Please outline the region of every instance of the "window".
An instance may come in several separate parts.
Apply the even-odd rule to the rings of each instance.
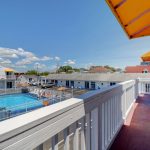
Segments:
[[[110,82],[110,86],[112,86],[116,84],[115,82]]]
[[[148,73],[148,71],[149,70],[145,69],[141,72],[144,73]]]
[[[12,82],[7,82],[7,88],[12,88]]]

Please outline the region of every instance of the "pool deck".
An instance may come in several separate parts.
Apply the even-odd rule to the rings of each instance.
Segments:
[[[111,150],[149,150],[150,148],[150,95],[143,95],[145,96],[140,96],[137,100],[129,114],[126,121],[124,125],[121,129],[115,140],[110,149]]]

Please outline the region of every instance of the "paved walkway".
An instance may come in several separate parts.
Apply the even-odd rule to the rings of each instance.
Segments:
[[[134,105],[133,108],[130,113],[125,124],[122,128],[114,142],[110,149],[111,150],[150,150],[150,95],[146,95],[144,96],[140,96]]]

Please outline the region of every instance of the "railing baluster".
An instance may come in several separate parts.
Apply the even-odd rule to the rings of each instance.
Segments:
[[[85,118],[82,118],[81,121],[81,150],[86,150],[85,141],[85,131],[84,126],[85,128],[84,121]]]
[[[86,150],[91,150],[91,139],[90,141],[91,133],[91,129],[90,131],[91,127],[91,123],[90,125],[91,116],[89,112],[88,114],[85,115],[85,136],[86,134],[85,138],[86,142],[85,140],[86,148]]]
[[[73,150],[79,150],[79,130],[77,122],[76,121],[73,125],[73,130],[74,134],[73,139]]]
[[[104,114],[105,124],[104,125],[105,137],[104,136],[105,140],[105,147],[107,144],[107,100],[104,104],[104,111],[105,109]]]
[[[58,150],[58,134],[57,134],[53,137],[52,138],[52,150]]]
[[[108,107],[107,105],[108,111],[108,116],[107,114],[108,118],[107,116],[108,122],[108,139],[106,140],[110,141],[110,98],[108,101]]]
[[[64,131],[64,150],[70,150],[69,136],[69,128],[67,127]]]
[[[91,111],[91,150],[98,150],[98,108],[95,108],[95,109]]]
[[[110,129],[111,136],[112,138],[113,132],[113,99],[111,97],[110,104],[110,114],[111,112],[110,116],[111,115],[110,120],[111,124],[110,122],[111,126],[111,131]]]
[[[101,119],[102,123],[102,136],[101,134],[102,142],[102,150],[106,149],[105,148],[105,105],[106,104],[102,103],[102,109],[101,107],[102,111],[102,121]]]

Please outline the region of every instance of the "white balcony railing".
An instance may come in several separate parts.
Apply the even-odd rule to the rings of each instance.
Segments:
[[[0,75],[0,79],[16,79],[16,76],[14,75]]]
[[[139,77],[138,81],[139,79],[139,84],[138,89],[139,87],[139,92],[143,94],[150,94],[150,79],[140,79]]]
[[[31,149],[38,150],[62,150],[60,149],[69,150],[106,150],[110,146],[124,122],[130,110],[138,95],[138,80],[131,80],[108,88],[104,90],[91,92],[81,96],[80,98],[72,98],[62,102],[36,110],[20,116],[0,122],[0,149],[3,150],[18,150],[16,149],[27,150]]]
[[[9,79],[16,79],[16,76],[14,75],[6,75],[6,78]]]

